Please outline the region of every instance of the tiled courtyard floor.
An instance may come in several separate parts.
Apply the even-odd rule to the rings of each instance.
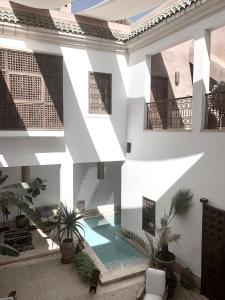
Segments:
[[[51,256],[30,261],[22,262],[0,267],[0,297],[6,296],[9,291],[17,290],[18,300],[77,300],[75,299],[84,300],[90,299],[109,300],[113,299],[116,300],[135,300],[137,292],[143,284],[144,276],[138,276],[134,278],[125,280],[105,286],[99,286],[98,290],[96,295],[88,294],[88,286],[81,283],[75,269],[72,264],[68,265],[62,265],[60,261],[60,254],[56,254]],[[205,299],[198,294],[198,292],[190,292],[178,286],[174,300],[192,300]]]

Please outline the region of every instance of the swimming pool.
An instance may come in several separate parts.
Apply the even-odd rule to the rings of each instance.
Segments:
[[[139,263],[145,261],[146,261],[146,257],[138,250],[116,234],[116,230],[117,226],[120,226],[120,218],[119,214],[114,216],[98,217],[88,218],[83,221],[84,225],[85,233],[85,239],[102,262],[108,270],[114,270],[118,268]]]

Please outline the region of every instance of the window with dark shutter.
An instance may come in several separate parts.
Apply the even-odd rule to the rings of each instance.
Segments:
[[[112,79],[112,75],[110,74],[95,72],[90,72],[89,75],[89,111],[90,113],[101,114],[111,114],[111,105],[112,107],[111,100],[112,98],[111,93]]]
[[[62,57],[54,55],[16,51],[0,49],[0,130],[46,129],[59,130],[63,128],[63,80]]]

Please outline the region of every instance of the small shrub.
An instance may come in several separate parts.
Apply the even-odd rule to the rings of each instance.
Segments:
[[[211,92],[215,93],[219,93],[220,92],[225,91],[225,82],[223,81],[219,81],[221,82],[218,82],[214,85],[211,87]]]
[[[92,275],[92,272],[97,269],[98,269],[95,263],[88,253],[81,251],[76,254],[75,253],[74,263],[80,277],[81,281],[88,283],[90,283]]]

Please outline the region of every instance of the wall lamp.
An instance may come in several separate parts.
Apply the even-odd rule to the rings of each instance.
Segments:
[[[178,86],[180,81],[180,72],[177,72],[176,70],[175,75],[175,85]]]

